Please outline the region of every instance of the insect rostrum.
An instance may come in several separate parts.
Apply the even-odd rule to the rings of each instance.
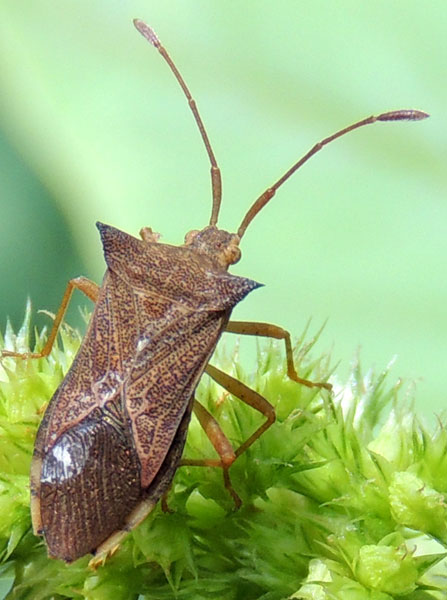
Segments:
[[[23,358],[41,357],[49,353],[73,290],[77,287],[95,302],[95,308],[80,349],[67,375],[53,396],[38,431],[31,471],[32,519],[35,533],[44,536],[50,556],[72,561],[88,553],[97,553],[92,564],[97,564],[116,549],[124,535],[144,519],[167,489],[179,464],[217,466],[223,469],[224,484],[237,506],[242,502],[230,482],[229,467],[275,420],[274,409],[264,397],[207,363],[223,331],[245,335],[260,335],[285,340],[288,376],[299,384],[331,390],[331,384],[310,382],[299,377],[294,368],[290,335],[280,327],[262,323],[231,322],[229,318],[235,305],[261,284],[246,278],[228,274],[228,268],[240,259],[239,243],[252,219],[273,196],[278,188],[305,162],[326,144],[356,128],[379,121],[418,120],[428,116],[420,111],[399,110],[364,119],[319,142],[254,202],[234,234],[216,228],[222,195],[220,171],[194,100],[176,67],[152,30],[138,19],[134,24],[145,38],[157,48],[172,70],[187,98],[210,160],[213,204],[209,225],[202,230],[189,232],[182,247],[158,243],[158,235],[143,227],[140,240],[111,226],[98,223],[107,268],[101,287],[82,277],[70,280],[46,345],[40,353],[19,354],[7,351],[2,355]],[[266,421],[238,448],[233,448],[212,416],[194,398],[195,389],[204,371],[233,394],[263,414]],[[206,460],[181,460],[189,420],[193,409],[217,451],[218,458]]]

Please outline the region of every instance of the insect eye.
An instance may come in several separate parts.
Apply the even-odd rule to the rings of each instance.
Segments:
[[[225,249],[224,253],[225,259],[228,265],[231,265],[236,263],[239,261],[241,257],[241,253],[240,248],[236,245],[230,245]]]

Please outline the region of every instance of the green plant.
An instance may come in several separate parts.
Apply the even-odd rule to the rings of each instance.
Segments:
[[[159,507],[127,538],[117,553],[95,573],[87,568],[88,556],[69,565],[47,558],[43,541],[32,534],[30,526],[28,477],[34,437],[45,406],[70,365],[81,339],[79,333],[64,325],[59,343],[47,359],[25,361],[7,358],[0,365],[0,598],[40,600],[70,598],[94,600],[207,599],[224,599],[383,600],[394,598],[425,600],[447,598],[446,556],[447,534],[447,433],[441,424],[432,434],[421,424],[408,405],[397,397],[401,384],[386,386],[387,370],[377,376],[370,372],[364,375],[357,363],[347,384],[335,383],[333,397],[295,384],[285,376],[283,346],[269,345],[259,350],[255,374],[244,374],[236,352],[213,359],[267,397],[276,406],[277,422],[231,467],[232,483],[244,502],[240,511],[234,511],[219,469],[188,467],[178,468],[168,500],[172,512],[164,513]],[[203,378],[196,395],[218,419],[233,442],[246,439],[262,417]],[[328,370],[327,356],[310,363],[307,346],[301,339],[295,358],[304,376],[319,380]],[[193,417],[184,454],[188,456],[213,456],[212,446]],[[4,346],[22,351],[29,347],[31,310],[28,306],[24,324],[16,335],[8,325],[4,339]],[[44,334],[35,332],[37,349],[42,346]]]

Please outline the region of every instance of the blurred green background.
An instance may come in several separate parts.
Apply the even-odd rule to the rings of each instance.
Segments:
[[[250,203],[316,141],[367,115],[400,108],[420,108],[432,114],[429,120],[416,123],[377,124],[358,131],[329,146],[294,176],[253,223],[242,243],[243,259],[232,271],[266,283],[236,308],[234,318],[275,322],[298,334],[311,316],[313,332],[328,320],[317,351],[331,350],[343,378],[359,347],[363,366],[382,370],[395,354],[398,358],[392,374],[417,382],[416,400],[427,414],[444,409],[447,326],[445,261],[447,254],[447,154],[447,6],[445,0],[393,2],[295,0],[243,2],[208,0],[132,1],[2,0],[0,7],[0,312],[2,328],[8,314],[16,326],[20,323],[28,294],[36,307],[56,311],[67,280],[82,273],[100,282],[104,266],[95,221],[99,219],[136,235],[144,224],[163,234],[163,242],[181,243],[187,230],[204,226],[210,215],[209,164],[182,93],[162,60],[132,27],[131,18],[140,17],[152,25],[175,60],[197,100],[223,174],[224,198],[220,226],[234,231]],[[49,318],[40,315],[35,322],[45,324]],[[79,295],[76,304],[89,304]],[[76,308],[69,319],[77,321]]]

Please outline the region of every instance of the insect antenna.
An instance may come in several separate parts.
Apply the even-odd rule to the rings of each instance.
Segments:
[[[208,155],[211,165],[212,199],[213,197],[212,211],[209,226],[215,226],[217,222],[221,203],[222,191],[221,174],[205,128],[196,104],[183,78],[166,50],[163,46],[152,28],[139,19],[134,19],[133,23],[138,31],[142,34],[144,38],[148,41],[156,48],[167,63],[181,87],[187,99],[188,103],[198,127]]]
[[[275,183],[261,194],[249,209],[242,221],[237,232],[238,237],[242,238],[248,226],[254,218],[271,199],[275,194],[278,188],[288,179],[306,162],[326,145],[338,138],[360,127],[380,121],[391,121],[410,120],[414,121],[424,119],[430,116],[426,113],[418,110],[403,109],[384,113],[377,116],[371,116],[361,120],[318,142],[301,158]]]

